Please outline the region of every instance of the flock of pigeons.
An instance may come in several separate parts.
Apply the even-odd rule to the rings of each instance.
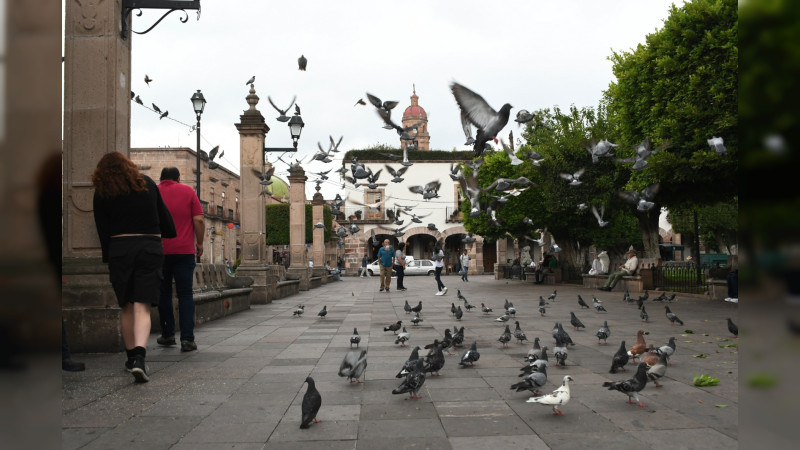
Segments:
[[[569,352],[579,349],[561,323],[557,321],[552,330],[553,348],[540,344],[540,337],[535,337],[532,346],[523,359],[523,366],[519,371],[520,381],[511,385],[510,389],[519,392],[529,391],[532,395],[526,402],[551,406],[554,414],[563,415],[562,407],[570,401],[572,376],[564,375],[560,386],[551,393],[544,396],[541,390],[548,380],[548,368],[552,364],[557,367],[566,368]],[[421,399],[419,392],[429,376],[440,376],[448,357],[456,354],[449,351],[464,347],[466,341],[472,343],[462,352],[458,364],[461,368],[472,367],[480,360],[477,339],[468,339],[465,335],[465,327],[456,325],[451,329],[445,329],[443,337],[423,346],[414,346],[409,357],[402,365],[395,377],[402,380],[391,394],[408,394],[411,399]],[[619,370],[626,371],[629,363],[637,363],[634,375],[629,379],[603,382],[602,387],[626,394],[628,403],[645,407],[638,395],[650,381],[657,387],[663,387],[661,383],[676,349],[676,337],[669,337],[668,342],[657,347],[646,343],[644,330],[638,330],[634,346],[628,347],[623,339],[617,351],[611,357],[610,374],[616,374]],[[338,375],[348,379],[349,383],[360,383],[367,367],[367,350],[358,348],[362,339],[355,327],[350,340],[350,349],[344,357],[339,368]],[[516,319],[514,332],[507,323],[511,317],[517,318],[517,307],[505,299],[503,315],[493,319],[505,327],[498,340],[504,349],[513,338],[520,346],[529,340]],[[321,404],[321,395],[315,387],[313,379],[309,376],[306,380],[308,387],[302,405],[302,417],[301,428],[307,428],[312,421],[317,422],[316,416]],[[627,290],[623,296],[623,303],[637,303],[642,321],[648,322],[649,318],[645,311],[645,302],[671,303],[677,296],[663,294],[650,300],[648,291],[634,301]],[[401,319],[383,328],[383,332],[392,332],[395,336],[395,344],[405,348],[412,337]],[[461,322],[466,312],[476,309],[458,289],[457,297],[461,304],[451,303],[450,312],[457,322]],[[423,301],[413,306],[405,300],[404,313],[414,315],[410,322],[417,327],[422,320]],[[598,345],[605,345],[612,333],[606,319],[595,334]],[[574,312],[570,312],[570,326],[578,332],[587,328]],[[556,302],[558,294],[556,290],[546,298],[539,296],[540,314],[545,306]],[[671,325],[684,323],[670,310],[669,305],[664,305],[666,318]],[[607,313],[602,301],[593,296],[595,313]],[[734,338],[738,338],[738,326],[728,317],[728,329]],[[481,303],[481,312],[485,317],[494,311],[491,307]],[[581,310],[591,308],[578,294],[578,305]],[[304,305],[299,305],[293,314],[299,317],[304,313]],[[324,319],[328,312],[326,304],[317,315]],[[547,351],[552,351],[553,363]],[[419,355],[424,348],[428,354]]]

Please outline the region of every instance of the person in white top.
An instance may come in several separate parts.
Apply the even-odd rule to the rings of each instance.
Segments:
[[[462,255],[460,255],[460,262],[462,275],[461,277],[462,281],[468,282],[468,268],[470,259],[471,259],[467,249],[464,249]]]
[[[638,259],[632,249],[627,252],[628,260],[623,265],[619,266],[619,270],[610,275],[604,287],[598,288],[601,290],[610,292],[620,279],[624,276],[630,276],[635,272],[638,266]]]
[[[591,275],[597,275],[606,274],[608,270],[609,260],[608,256],[606,252],[607,251],[603,251],[598,254],[593,262],[592,267],[588,274]]]
[[[436,245],[433,250],[433,254],[431,258],[434,262],[435,268],[435,279],[437,283],[437,287],[438,291],[435,295],[445,295],[447,292],[447,288],[442,282],[440,277],[442,271],[444,267],[444,252]]]

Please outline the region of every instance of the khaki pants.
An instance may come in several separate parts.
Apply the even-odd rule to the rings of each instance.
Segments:
[[[380,290],[386,289],[388,291],[391,285],[391,280],[392,266],[386,267],[380,265],[380,277],[381,283]]]

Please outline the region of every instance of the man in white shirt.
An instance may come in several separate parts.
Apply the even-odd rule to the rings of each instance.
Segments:
[[[437,293],[434,295],[445,295],[447,292],[447,288],[442,282],[440,277],[442,271],[444,267],[444,252],[436,245],[433,250],[433,254],[431,258],[434,262],[435,270],[435,279],[437,283]]]
[[[636,270],[638,266],[638,260],[633,250],[629,250],[627,254],[628,260],[623,265],[619,266],[619,270],[610,275],[604,287],[598,288],[603,291],[611,291],[613,288],[622,277],[632,275]]]
[[[462,281],[468,282],[468,268],[470,259],[471,259],[467,249],[465,248],[462,255],[460,255],[460,260],[462,275],[461,277]]]

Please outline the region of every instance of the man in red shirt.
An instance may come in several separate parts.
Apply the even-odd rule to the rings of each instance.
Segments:
[[[178,237],[162,240],[164,251],[163,278],[158,308],[162,335],[157,339],[158,345],[169,346],[175,345],[175,322],[172,298],[172,282],[174,277],[179,311],[180,336],[182,353],[198,349],[193,335],[195,307],[192,288],[196,257],[202,256],[205,225],[202,207],[196,193],[191,187],[181,184],[179,170],[175,167],[166,167],[162,170],[158,187],[164,202],[172,215]]]

